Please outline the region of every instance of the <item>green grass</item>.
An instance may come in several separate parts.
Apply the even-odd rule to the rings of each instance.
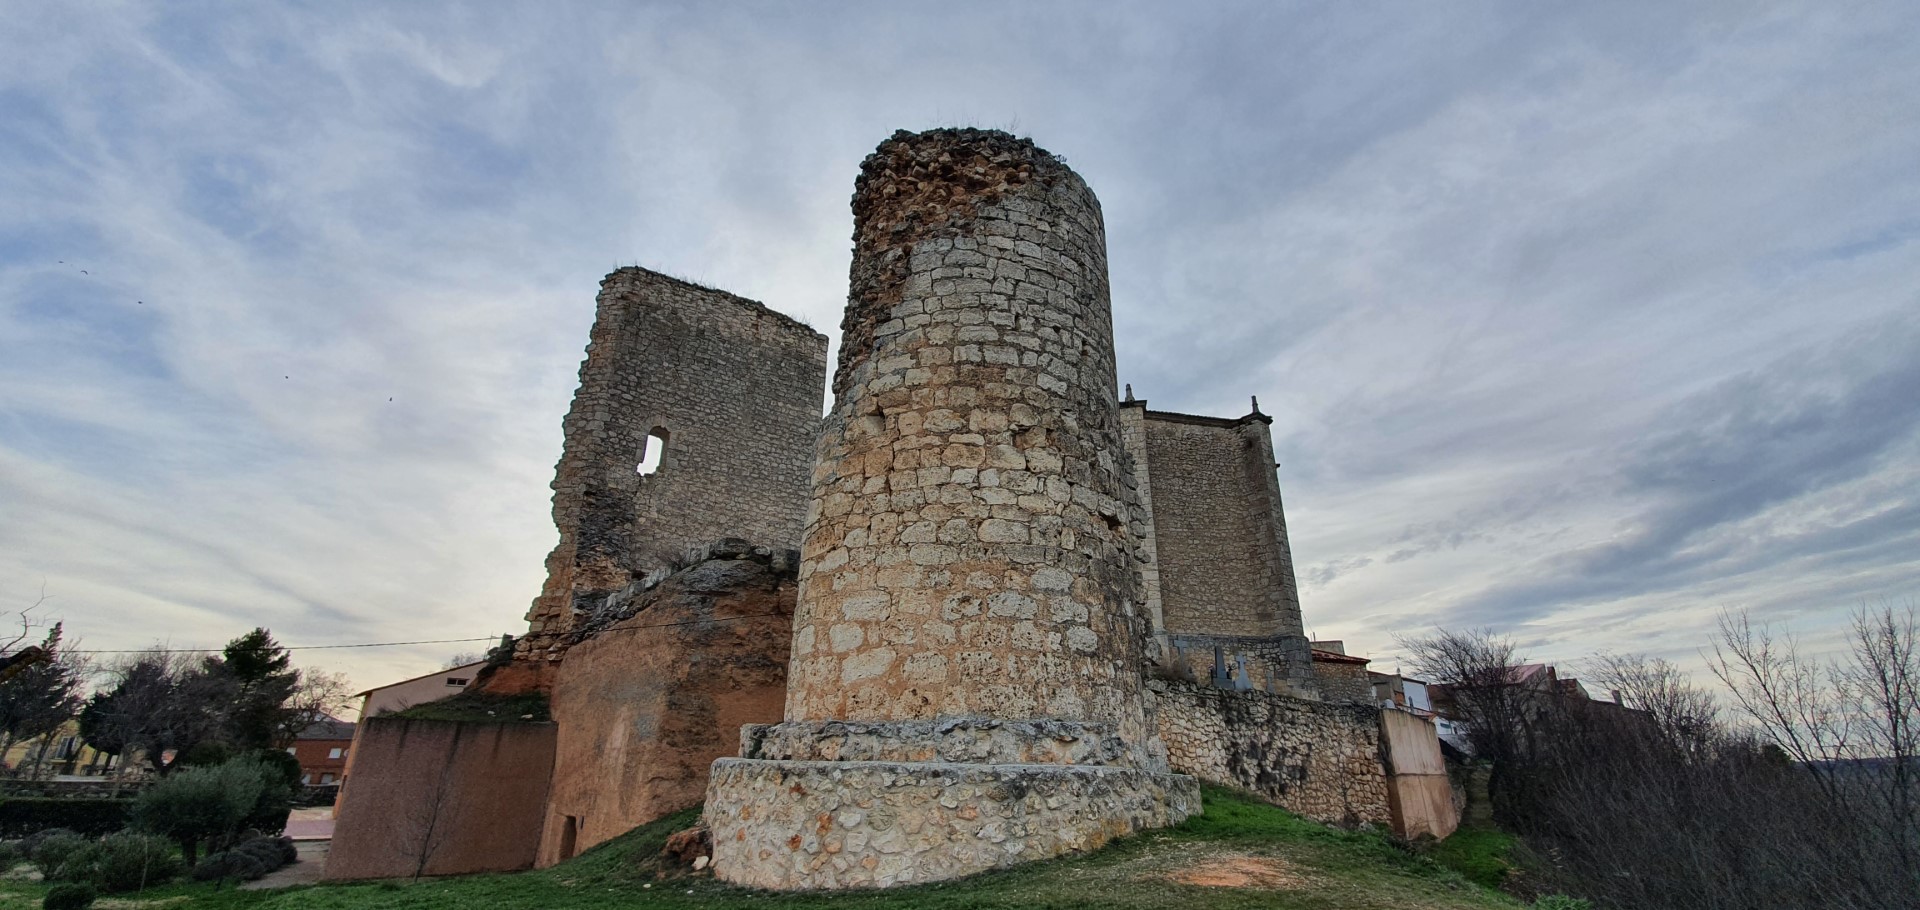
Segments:
[[[1205,790],[1206,814],[1175,828],[1127,838],[1091,854],[1032,864],[951,882],[889,890],[824,894],[780,894],[732,888],[704,875],[669,874],[659,862],[660,849],[669,834],[693,823],[694,809],[646,825],[552,869],[525,873],[400,882],[311,886],[272,892],[244,892],[187,884],[147,892],[125,907],[229,908],[236,910],[560,910],[603,908],[850,908],[854,910],[972,910],[1097,907],[1106,910],[1190,910],[1194,908],[1300,908],[1304,910],[1512,910],[1520,904],[1398,847],[1378,833],[1340,831],[1303,820],[1237,792],[1211,787]],[[1244,888],[1176,883],[1167,876],[1250,868],[1276,876]],[[39,885],[0,881],[0,910],[38,905]]]
[[[386,716],[412,719],[465,722],[544,723],[550,719],[548,700],[544,694],[535,693],[501,696],[479,691],[465,691],[450,697],[409,707]]]
[[[1435,862],[1458,873],[1469,880],[1489,888],[1498,888],[1505,884],[1516,870],[1510,855],[1517,841],[1514,836],[1488,826],[1472,826],[1459,829],[1447,839],[1433,846],[1427,853]]]

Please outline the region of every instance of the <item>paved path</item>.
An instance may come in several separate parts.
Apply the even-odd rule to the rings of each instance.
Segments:
[[[328,840],[332,837],[334,824],[332,807],[296,808],[289,819],[285,832],[297,841],[310,840]]]

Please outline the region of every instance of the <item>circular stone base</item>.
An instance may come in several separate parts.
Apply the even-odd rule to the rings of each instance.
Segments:
[[[780,761],[722,758],[713,764],[704,815],[714,842],[713,867],[718,878],[740,885],[782,890],[862,888],[935,881],[1099,847],[1108,841],[1140,830],[1176,824],[1201,810],[1198,784],[1190,777],[1119,767],[1057,765]]]
[[[1053,720],[1007,720],[979,717],[959,717],[933,720],[876,721],[804,721],[749,725],[742,729],[740,758],[792,761],[949,762],[971,764],[1131,765],[1129,754],[1113,725]]]

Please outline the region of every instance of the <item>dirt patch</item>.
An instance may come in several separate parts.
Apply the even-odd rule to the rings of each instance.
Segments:
[[[1207,857],[1178,869],[1162,872],[1156,877],[1176,883],[1204,887],[1233,888],[1254,888],[1270,890],[1289,890],[1304,887],[1308,882],[1290,863],[1275,857],[1240,854],[1227,854]]]

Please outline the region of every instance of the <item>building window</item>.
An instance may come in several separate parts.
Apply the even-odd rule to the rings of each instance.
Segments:
[[[325,785],[335,783],[335,775],[331,773],[322,773],[320,780],[320,784]]]
[[[446,684],[451,687],[464,687],[469,684],[470,678],[464,677],[447,677]]]
[[[312,776],[311,773],[303,773],[300,779],[300,783],[303,785],[310,785]]]
[[[668,431],[663,428],[655,427],[643,442],[641,453],[641,460],[637,467],[637,472],[643,476],[654,474],[661,468],[669,438]]]
[[[341,759],[344,753],[344,749],[340,747],[334,747],[329,749],[328,758],[331,759]]]

